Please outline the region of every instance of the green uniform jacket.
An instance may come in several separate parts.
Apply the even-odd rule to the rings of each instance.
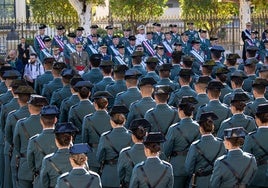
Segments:
[[[46,97],[48,101],[50,101],[52,94],[52,93],[58,89],[63,87],[63,85],[61,79],[62,78],[55,78],[47,84],[44,85],[42,92],[42,96]]]
[[[7,92],[7,88],[5,83],[6,82],[2,81],[0,83],[0,94],[6,93]]]
[[[128,129],[133,120],[136,119],[140,118],[144,118],[146,112],[150,109],[155,107],[157,105],[152,97],[145,97],[141,99],[132,103],[130,106],[129,112],[127,117],[127,121],[125,125]]]
[[[110,84],[106,86],[105,90],[111,93],[111,94],[114,98],[111,98],[107,101],[109,101],[108,109],[112,108],[112,107],[114,104],[115,98],[117,94],[119,93],[127,90],[127,88],[125,80],[116,80],[115,82]]]
[[[71,171],[72,167],[70,163],[69,158],[70,154],[69,153],[69,149],[65,148],[66,149],[59,149],[54,153],[48,155],[43,159],[42,164],[40,175],[41,182],[44,188],[53,187],[55,187],[57,179],[63,173]],[[58,170],[56,170],[57,167]]]
[[[225,154],[226,152],[225,147],[221,139],[216,138],[211,134],[207,135],[202,135],[201,139],[195,142],[193,142],[189,149],[186,159],[185,164],[186,171],[191,177],[195,172],[196,176],[196,184],[197,188],[204,188],[209,187],[210,179],[212,172],[214,163],[217,158]],[[196,174],[198,174],[199,173],[208,173],[208,175],[204,175],[200,174],[200,176]]]
[[[8,103],[13,97],[13,96],[10,90],[7,91],[7,92],[0,95],[0,103],[1,105],[4,104]]]
[[[174,91],[180,88],[179,84],[175,82],[174,82],[168,78],[161,78],[157,83],[157,85],[169,85],[173,90]]]
[[[165,136],[170,126],[175,123],[179,121],[179,118],[178,113],[176,109],[171,107],[167,104],[157,104],[156,107],[151,109],[147,111],[144,117],[145,119],[151,123],[152,127],[151,126],[151,131],[156,132],[162,132]]]
[[[134,144],[132,147],[128,147],[121,150],[118,161],[117,169],[121,183],[129,184],[132,173],[132,171],[135,165],[141,162],[146,160],[146,157],[144,151],[144,145],[141,143],[136,143],[138,144]]]
[[[227,165],[229,165],[235,170],[237,174],[239,174],[242,180],[241,184],[247,185],[252,179],[255,173],[256,173],[257,167],[256,161],[254,156],[239,149],[235,150],[233,150],[229,151],[226,155],[219,157],[215,162],[213,172],[210,181],[210,187],[217,188],[235,187],[237,180],[235,176]],[[246,170],[247,166],[249,166],[247,171],[243,176],[243,174]]]
[[[173,188],[174,180],[173,172],[172,167],[170,164],[164,161],[159,159],[158,157],[153,157],[155,158],[147,158],[145,161],[138,164],[134,167],[131,178],[130,185],[131,188],[149,188],[149,187],[146,181],[146,176],[151,187],[158,188]],[[158,181],[161,177],[161,180],[158,184]]]
[[[94,85],[93,89],[92,90],[92,95],[90,96],[93,96],[95,92],[100,91],[105,91],[106,86],[115,82],[114,81],[112,78],[113,77],[104,77],[101,81]]]
[[[171,94],[168,104],[173,106],[176,107],[177,107],[179,103],[183,96],[191,96],[196,98],[197,97],[197,93],[189,86],[182,86],[181,88],[177,90],[172,93]]]
[[[224,98],[223,99],[223,103],[229,106],[230,106],[231,100],[235,94],[235,93],[244,92],[246,92],[241,88],[236,88],[238,89],[234,89],[231,93],[226,94]],[[247,93],[250,98],[251,101],[253,101],[253,96],[249,93]]]
[[[73,187],[88,188],[92,187],[93,188],[102,188],[100,178],[98,174],[93,172],[94,171],[88,171],[82,168],[78,168],[80,169],[73,169],[68,173],[66,173],[60,176],[57,181],[56,188],[70,188],[69,184]],[[69,183],[68,185],[66,182],[66,181]]]
[[[79,130],[79,132],[76,136],[75,141],[75,143],[81,143],[82,141],[82,126],[83,120],[85,116],[94,112],[95,110],[95,109],[91,101],[89,100],[81,100],[79,103],[72,106],[69,112],[68,119],[68,121],[73,123]]]
[[[244,146],[243,148],[245,152],[248,152],[254,155],[257,161],[258,169],[254,178],[250,185],[258,187],[258,186],[267,187],[268,187],[268,179],[266,174],[265,176],[266,171],[268,168],[267,159],[268,161],[268,152],[267,154],[268,148],[267,142],[268,140],[268,131],[267,127],[259,127],[256,131],[249,134],[245,139]],[[266,160],[266,164],[262,164],[263,160],[265,162]]]
[[[198,139],[199,139],[200,135],[199,130],[199,126],[193,119],[189,118],[185,118],[178,122],[178,123],[171,126],[168,130],[168,132],[166,136],[166,141],[164,144],[164,152],[167,157],[170,158],[171,165],[172,163],[174,176],[187,176],[188,174],[185,169],[185,161],[188,150],[192,142],[193,142]]]
[[[217,134],[218,137],[223,139],[224,135],[224,130],[230,128],[239,127],[243,127],[247,132],[251,132],[256,130],[257,128],[255,121],[251,116],[248,116],[242,113],[243,114],[235,114],[231,117],[223,121],[221,124]]]
[[[138,88],[136,87],[132,87],[134,88],[128,88],[127,91],[122,92],[117,94],[117,95],[115,99],[114,105],[124,105],[128,108],[130,107],[131,103],[141,99],[142,97]]]
[[[53,76],[51,71],[45,71],[45,73],[44,74],[39,76],[36,78],[34,88],[37,94],[41,95],[43,87],[44,87],[44,84],[48,84],[49,82],[53,80]]]
[[[14,141],[14,149],[15,149],[18,154],[19,152],[20,159],[18,173],[18,177],[19,179],[28,180],[33,180],[33,173],[31,169],[29,167],[27,160],[27,153],[28,141],[32,136],[37,134],[41,132],[42,130],[42,126],[40,122],[40,115],[31,115],[30,117],[21,119],[17,122],[14,132],[13,143]]]
[[[63,87],[58,89],[53,92],[50,102],[50,105],[55,105],[60,109],[61,104],[63,100],[71,96],[72,95],[69,83],[68,85],[63,86]]]
[[[256,98],[252,103],[248,103],[246,107],[245,106],[244,114],[247,115],[251,116],[251,117],[255,118],[255,116],[258,105],[268,103],[268,101],[264,98]]]
[[[228,118],[232,115],[230,110],[226,105],[222,103],[218,100],[210,100],[209,103],[203,106],[200,106],[200,107],[197,112],[196,116],[196,120],[199,120],[201,114],[205,112],[211,112],[211,111],[215,113],[218,117],[218,119],[214,121],[215,130],[214,131],[216,134],[220,126],[222,121],[227,119]]]
[[[110,132],[103,133],[100,139],[97,151],[97,159],[100,163],[104,163],[103,170],[101,176],[102,185],[105,187],[119,187],[120,183],[119,178],[117,171],[117,162],[121,149],[122,149],[131,145],[132,143],[131,136],[127,129],[123,127],[113,128]],[[109,162],[113,159],[113,164]]]
[[[152,77],[156,82],[160,81],[160,78],[158,74],[154,71],[150,71],[149,73],[148,71],[144,77],[145,78]]]
[[[66,122],[68,121],[68,117],[69,111],[71,107],[72,106],[78,103],[79,103],[80,100],[77,94],[74,94],[70,96],[70,97],[63,100],[60,107],[60,113],[61,111],[59,118],[59,122]]]
[[[100,167],[100,163],[98,161],[96,157],[97,149],[99,142],[100,137],[102,133],[106,132],[112,129],[111,125],[110,124],[110,117],[107,111],[102,110],[98,110],[91,114],[86,116],[85,117],[83,121],[82,128],[82,141],[83,143],[87,143],[91,146],[93,151],[88,153],[88,163],[89,167],[95,167],[99,168]]]
[[[252,86],[253,80],[254,82],[257,77],[255,74],[253,75],[248,75],[248,78],[245,79],[243,83],[243,87],[242,85],[243,90],[245,90],[247,92],[252,92]]]
[[[95,84],[99,82],[103,79],[103,76],[99,68],[91,68],[91,70],[86,73],[83,74],[82,77],[85,81],[89,81],[93,84]]]
[[[40,181],[40,176],[39,176],[41,168],[43,158],[48,154],[55,152],[56,152],[57,148],[55,142],[55,138],[54,129],[46,129],[41,132],[41,133],[34,136],[30,138],[27,150],[27,159],[29,167],[30,170],[38,175],[35,179],[34,183],[34,187],[38,187],[42,186],[41,182]]]

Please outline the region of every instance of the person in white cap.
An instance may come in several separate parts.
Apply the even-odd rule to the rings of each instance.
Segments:
[[[145,25],[141,25],[137,27],[138,33],[136,36],[136,45],[138,45],[142,44],[143,41],[146,40],[145,27]]]

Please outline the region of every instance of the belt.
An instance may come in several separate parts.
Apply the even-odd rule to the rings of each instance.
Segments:
[[[212,170],[205,171],[201,171],[201,172],[198,171],[194,174],[198,177],[199,177],[211,175],[213,170],[211,169]]]
[[[188,150],[184,150],[186,151],[173,151],[171,154],[172,157],[179,156],[186,156],[188,152]]]
[[[258,160],[257,162],[257,166],[265,165],[268,164],[268,160],[266,159],[261,159],[263,160]]]
[[[104,163],[105,164],[112,165],[116,165],[118,161],[117,159],[113,159],[109,160],[105,160]]]

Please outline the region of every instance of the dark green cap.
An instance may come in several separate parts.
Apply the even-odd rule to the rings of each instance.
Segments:
[[[47,97],[45,97],[38,95],[31,95],[30,100],[29,99],[28,104],[30,104],[36,106],[45,106],[49,104],[46,98]]]
[[[31,86],[20,86],[13,92],[16,94],[34,94],[35,92]]]

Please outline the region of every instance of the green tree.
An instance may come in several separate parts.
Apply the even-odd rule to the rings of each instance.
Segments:
[[[229,19],[233,16],[238,14],[238,5],[237,3],[227,2],[222,3],[217,0],[179,0],[182,10],[182,18],[186,21],[194,21],[197,26],[197,27],[202,28],[208,30],[209,34],[211,35],[215,35],[219,30],[222,26],[227,24]]]
[[[253,6],[254,4],[254,11],[259,12],[268,12],[267,10],[268,8],[268,1],[266,0],[252,0],[251,2]]]
[[[149,22],[151,20],[157,20],[158,17],[162,15],[166,6],[167,0],[110,0],[110,9],[112,17],[112,18],[116,19],[122,23],[123,27],[131,27],[134,31],[138,24],[145,24]]]
[[[36,22],[54,25],[63,24],[68,27],[72,27],[70,26],[78,22],[78,18],[77,13],[68,0],[59,0],[55,1],[47,0],[30,0],[29,3],[30,8],[32,12],[34,19]],[[70,25],[65,25],[68,24]]]

